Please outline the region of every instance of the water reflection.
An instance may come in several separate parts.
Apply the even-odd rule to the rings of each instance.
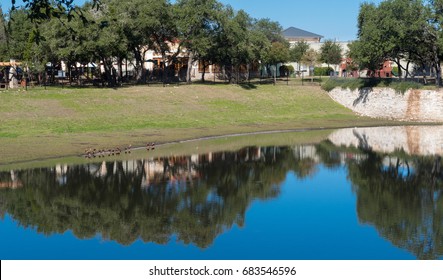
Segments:
[[[390,127],[373,127],[359,128],[341,129],[334,132],[328,137],[331,142],[338,146],[357,147],[364,150],[371,149],[380,153],[392,153],[400,151],[410,155],[443,155],[443,126],[392,126]]]
[[[284,180],[290,164],[287,159],[289,148],[245,148],[238,152],[213,153],[209,154],[117,162],[105,162],[74,166],[58,166],[54,168],[15,171],[0,173],[0,180],[3,187],[24,186],[16,189],[6,188],[2,189],[1,214],[8,213],[24,227],[34,227],[39,232],[47,234],[62,233],[71,229],[78,238],[90,238],[99,233],[106,239],[111,239],[123,244],[130,244],[139,238],[146,242],[167,243],[173,235],[186,244],[192,243],[204,248],[212,243],[215,237],[234,225],[243,226],[246,209],[252,201],[258,199],[268,199],[278,196],[280,183]]]
[[[23,226],[48,235],[65,232],[71,229],[78,238],[90,238],[100,234],[102,238],[128,245],[139,239],[164,245],[174,238],[185,244],[194,244],[202,248],[209,247],[219,235],[235,226],[244,227],[247,210],[253,201],[274,199],[281,195],[281,186],[291,172],[299,178],[315,177],[321,165],[329,169],[346,167],[352,190],[356,195],[356,209],[360,223],[368,224],[376,228],[379,234],[397,247],[406,249],[420,259],[437,259],[443,257],[443,181],[440,156],[412,155],[397,147],[391,152],[379,151],[371,141],[376,137],[353,130],[340,132],[348,145],[336,142],[338,132],[331,135],[330,139],[315,145],[303,145],[287,147],[248,147],[235,152],[221,152],[196,155],[109,162],[98,162],[72,166],[60,165],[54,167],[0,172],[0,214],[3,218],[6,212]]]
[[[443,128],[439,126],[408,126],[403,127],[359,128],[338,130],[329,137],[331,146],[336,147],[358,148],[365,156],[361,162],[347,161],[349,178],[357,195],[357,211],[360,222],[370,224],[376,227],[381,236],[391,241],[395,246],[406,249],[411,252],[419,259],[438,259],[443,255],[443,198],[441,156],[443,152]]]
[[[375,226],[380,235],[389,240],[396,246],[408,250],[420,259],[436,259],[442,256],[443,252],[443,198],[441,172],[435,173],[434,168],[434,162],[439,159],[420,157],[405,158],[401,159],[397,157],[391,158],[387,161],[385,157],[373,152],[367,152],[368,158],[359,163],[350,161],[348,164],[350,180],[357,195],[357,211],[360,222]]]

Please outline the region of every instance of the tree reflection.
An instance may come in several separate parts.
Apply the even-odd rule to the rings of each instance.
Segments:
[[[180,241],[186,244],[192,243],[203,248],[209,246],[218,235],[235,225],[243,227],[246,210],[253,201],[259,199],[264,200],[276,197],[280,192],[280,185],[284,180],[288,171],[295,167],[300,159],[296,158],[292,148],[263,148],[249,147],[236,152],[228,152],[200,155],[117,162],[105,162],[74,166],[59,166],[47,169],[36,169],[19,171],[14,178],[22,182],[23,187],[14,189],[10,187],[1,189],[0,214],[8,213],[24,227],[30,227],[43,234],[61,233],[70,230],[79,238],[91,238],[99,234],[102,238],[116,241],[122,244],[130,244],[139,239],[145,242],[166,243],[174,236]],[[0,173],[1,182],[10,186],[12,178],[8,173]]]
[[[348,175],[357,198],[357,213],[360,222],[373,225],[381,235],[399,248],[403,248],[414,254],[419,259],[440,259],[443,255],[443,178],[440,156],[414,156],[406,154],[403,149],[397,150],[390,154],[376,152],[369,144],[367,136],[353,131],[353,135],[358,141],[358,147],[336,146],[328,140],[322,142],[316,146],[319,158],[327,167],[334,168],[344,162],[348,169]]]
[[[432,172],[435,159],[431,157],[412,157],[404,158],[385,156],[366,150],[367,158],[359,162],[355,161],[348,161],[349,176],[357,196],[357,211],[360,222],[374,225],[380,234],[398,247],[406,249],[412,253],[419,259],[439,259],[443,254],[443,198],[441,173]]]
[[[331,168],[336,168],[341,166],[342,162],[341,163],[340,153],[337,149],[329,140],[325,140],[316,146],[317,155],[319,156],[321,161],[326,167]]]

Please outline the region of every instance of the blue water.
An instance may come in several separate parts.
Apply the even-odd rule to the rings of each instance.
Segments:
[[[170,241],[164,245],[139,240],[129,245],[123,245],[111,240],[104,240],[98,232],[94,238],[80,239],[69,230],[62,234],[54,233],[46,235],[38,232],[35,228],[24,228],[7,213],[0,223],[0,259],[144,259],[272,259],[340,260],[369,259],[413,259],[417,257],[406,250],[395,246],[392,242],[380,236],[376,228],[370,224],[360,224],[356,209],[356,194],[352,191],[351,184],[347,178],[347,167],[342,165],[331,169],[319,164],[314,175],[299,179],[291,170],[287,173],[283,182],[279,185],[280,193],[275,197],[266,200],[254,199],[247,207],[243,225],[234,224],[216,237],[208,248],[200,248],[193,244],[185,245],[174,236],[170,236]]]

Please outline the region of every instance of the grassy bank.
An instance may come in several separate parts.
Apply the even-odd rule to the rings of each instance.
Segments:
[[[0,139],[1,155],[0,164],[36,159],[81,154],[87,147],[108,148],[127,145],[142,146],[147,142],[165,142],[209,136],[235,133],[306,128],[358,126],[367,125],[382,125],[389,122],[360,117],[338,104],[334,103],[319,86],[260,85],[247,87],[232,85],[191,85],[187,86],[148,87],[141,86],[112,89],[80,88],[53,88],[49,89],[37,88],[26,91],[8,91],[0,92]]]

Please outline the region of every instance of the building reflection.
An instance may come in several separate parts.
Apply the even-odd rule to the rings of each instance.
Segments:
[[[0,189],[3,188],[10,188],[14,189],[19,188],[23,186],[23,184],[19,178],[18,178],[15,170],[11,170],[8,177],[8,173],[1,177],[6,177],[7,179],[0,180]]]

